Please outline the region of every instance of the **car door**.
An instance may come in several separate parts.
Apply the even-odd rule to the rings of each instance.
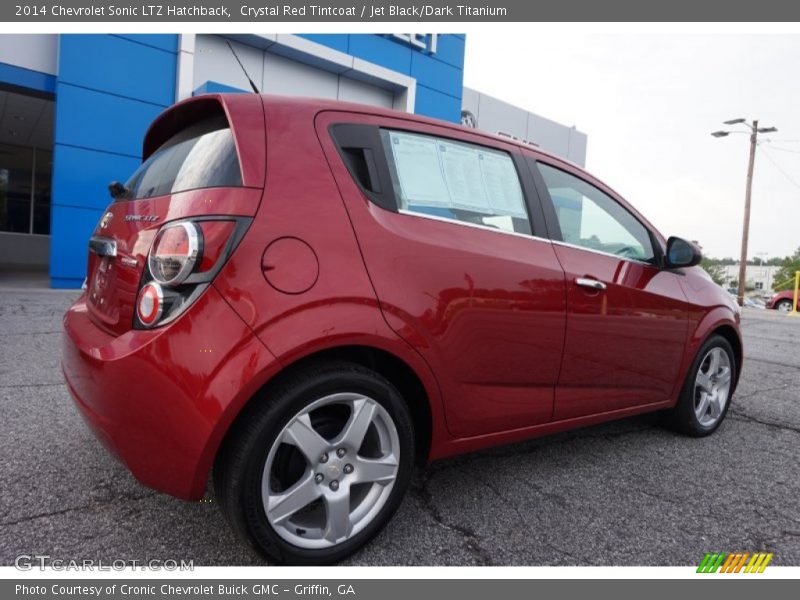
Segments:
[[[324,113],[317,118],[317,129],[353,224],[380,306],[389,325],[422,355],[433,370],[441,388],[449,431],[457,437],[474,436],[547,422],[552,418],[554,393],[563,344],[566,309],[563,272],[545,232],[544,219],[539,202],[524,191],[533,187],[530,172],[513,145],[469,132],[408,120],[348,113]]]
[[[672,394],[682,359],[688,330],[688,304],[679,282],[681,274],[660,268],[662,254],[661,241],[644,221],[609,190],[568,164],[541,158],[529,160],[540,193],[557,257],[565,271],[567,295],[567,321],[563,361],[556,391],[554,416],[556,420],[566,419],[667,401]]]

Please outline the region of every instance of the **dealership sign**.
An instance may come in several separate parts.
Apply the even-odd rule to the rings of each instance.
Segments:
[[[417,49],[427,52],[431,54],[435,54],[437,50],[438,34],[434,33],[428,34],[407,34],[399,33],[397,34],[391,34],[393,38],[403,42]]]

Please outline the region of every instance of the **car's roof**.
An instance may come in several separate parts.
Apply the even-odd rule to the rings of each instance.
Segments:
[[[145,137],[144,156],[148,155],[165,140],[169,129],[170,116],[177,113],[192,112],[195,106],[208,105],[210,100],[214,100],[223,105],[236,105],[240,111],[260,110],[286,112],[296,115],[304,115],[311,118],[318,113],[327,111],[348,112],[381,117],[406,120],[470,134],[517,147],[554,163],[569,167],[613,195],[652,229],[664,243],[665,239],[651,223],[610,186],[591,174],[583,167],[534,145],[536,140],[530,143],[476,129],[468,128],[456,123],[410,113],[369,105],[328,99],[262,94],[257,95],[261,102],[254,102],[257,96],[253,93],[235,92],[237,93],[213,93],[190,97],[168,108],[154,121]],[[163,127],[166,131],[156,131]]]
[[[260,94],[268,111],[270,106],[277,108],[283,107],[290,109],[293,114],[305,113],[312,114],[328,111],[350,112],[397,119],[402,119],[467,133],[518,147],[532,153],[538,157],[544,157],[554,163],[570,167],[613,195],[650,227],[664,244],[666,240],[654,225],[647,220],[637,209],[632,206],[613,188],[587,171],[584,167],[546,150],[532,144],[509,137],[490,133],[479,129],[467,128],[460,124],[415,114],[370,105],[327,99]]]
[[[306,110],[314,112],[335,111],[352,112],[392,118],[398,118],[469,133],[516,146],[584,171],[583,167],[541,148],[535,144],[535,140],[528,142],[523,141],[507,136],[494,134],[483,130],[466,127],[460,124],[407,112],[394,110],[376,106],[344,101],[327,99],[261,94],[263,103],[274,106],[285,106],[300,110]]]

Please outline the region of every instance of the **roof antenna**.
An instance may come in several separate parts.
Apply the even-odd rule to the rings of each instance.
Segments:
[[[230,42],[226,39],[226,43],[234,56],[239,65],[246,77],[252,89],[256,94],[260,94],[260,92],[256,85],[250,77],[238,56],[234,50]]]

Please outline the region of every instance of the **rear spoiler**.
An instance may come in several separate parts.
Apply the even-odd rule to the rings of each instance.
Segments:
[[[242,171],[242,180],[244,187],[263,187],[266,169],[266,138],[263,103],[260,95],[252,94],[233,93],[229,94],[205,94],[184,100],[166,109],[151,124],[144,137],[141,157],[145,160],[151,155],[172,136],[191,124],[203,119],[224,116],[232,130]]]

